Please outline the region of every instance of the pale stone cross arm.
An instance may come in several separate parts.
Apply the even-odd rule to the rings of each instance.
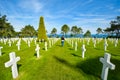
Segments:
[[[100,58],[100,62],[104,63],[103,64],[102,72],[101,76],[102,80],[107,80],[108,72],[109,68],[113,70],[115,69],[115,65],[110,62],[110,59],[111,55],[107,53],[105,53],[104,58]]]
[[[16,57],[15,54],[15,52],[11,52],[9,55],[10,57],[10,61],[9,61],[5,63],[5,67],[10,67],[11,66],[13,78],[16,78],[18,75],[17,67],[17,63],[20,59],[20,57]]]

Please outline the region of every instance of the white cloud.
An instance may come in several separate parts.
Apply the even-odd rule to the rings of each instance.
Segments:
[[[120,12],[120,9],[115,10],[118,12]]]
[[[92,0],[83,0],[86,1],[82,4],[80,5],[84,6],[89,4],[94,1]]]
[[[19,2],[19,6],[24,9],[26,10],[30,10],[32,12],[36,12],[36,13],[41,11],[41,10],[43,7],[42,2],[41,4],[39,0],[22,0]]]
[[[28,19],[37,18],[33,16],[29,16],[27,15],[28,16],[18,15],[9,15],[8,18],[13,19],[18,19],[16,18],[24,19]]]

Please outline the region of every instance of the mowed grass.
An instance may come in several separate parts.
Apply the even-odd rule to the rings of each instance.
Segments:
[[[1,57],[0,55],[0,80],[13,80],[12,76],[11,67],[7,68],[5,68],[4,63],[8,61],[9,61],[9,53],[11,52],[15,52],[16,54],[16,56],[20,56],[21,60],[17,62],[18,67],[19,75],[17,79],[15,80],[101,80],[100,77],[102,69],[102,64],[99,60],[100,57],[104,57],[104,53],[105,53],[103,45],[104,45],[104,40],[103,40],[99,43],[96,44],[96,48],[93,47],[93,43],[92,40],[91,40],[89,45],[88,46],[85,40],[86,50],[85,57],[83,60],[81,56],[82,50],[81,51],[82,42],[78,41],[78,49],[76,52],[69,43],[65,41],[65,43],[64,47],[61,47],[60,43],[61,43],[59,39],[53,46],[46,51],[44,49],[44,43],[39,44],[41,48],[40,52],[40,56],[41,56],[38,60],[36,57],[34,40],[32,43],[31,41],[31,47],[27,47],[29,46],[23,41],[22,42],[20,51],[17,50],[16,42],[10,47],[7,45],[2,44],[4,43],[0,43],[0,46],[3,46],[2,52],[3,52]],[[108,42],[109,45],[108,48],[107,52],[111,54],[111,62],[116,65],[115,70],[109,70],[108,80],[120,80],[120,41],[120,39],[117,47],[114,47],[114,44],[109,41]],[[76,41],[78,40],[73,40]]]

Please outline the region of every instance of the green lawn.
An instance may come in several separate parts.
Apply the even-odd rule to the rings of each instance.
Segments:
[[[87,51],[86,51],[84,60],[83,58],[82,60],[81,54],[81,50],[82,42],[79,42],[78,40],[78,49],[76,52],[72,46],[66,42],[65,43],[64,47],[61,47],[60,42],[60,40],[58,40],[53,46],[46,51],[44,49],[43,43],[39,44],[41,48],[40,53],[40,59],[37,59],[36,57],[34,40],[31,44],[31,47],[27,47],[29,46],[23,41],[22,42],[20,51],[17,50],[16,42],[10,47],[7,45],[2,44],[4,43],[0,43],[0,46],[3,46],[2,52],[3,52],[2,56],[0,56],[0,80],[13,80],[11,71],[11,67],[7,68],[5,68],[4,63],[8,61],[9,61],[9,53],[14,51],[15,53],[16,51],[16,56],[20,56],[21,60],[18,63],[18,67],[19,75],[17,79],[15,80],[101,80],[100,77],[102,69],[102,64],[99,60],[99,58],[104,56],[104,49],[103,44],[104,40],[103,40],[98,44],[95,45],[98,47],[94,48],[93,45],[92,41],[90,41],[90,45],[86,45],[88,44],[85,42]],[[116,47],[114,47],[114,43],[113,45],[109,40],[108,43],[109,44],[107,52],[111,54],[111,62],[116,65],[115,70],[109,70],[108,80],[120,80],[120,39],[119,41],[119,45]]]

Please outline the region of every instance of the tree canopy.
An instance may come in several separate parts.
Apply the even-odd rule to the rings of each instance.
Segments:
[[[84,37],[91,37],[91,33],[88,29],[84,35]]]
[[[56,28],[53,28],[51,32],[51,34],[56,34],[57,30]]]
[[[96,33],[97,31],[97,35],[98,34],[102,33],[102,29],[101,28],[97,28]]]
[[[8,22],[6,21],[9,21],[5,18],[8,16],[5,15],[1,16],[0,14],[0,37],[11,37],[15,36],[14,33],[15,35],[15,31],[12,25]]]
[[[104,31],[112,36],[113,36],[115,33],[116,37],[120,37],[120,16],[117,16],[116,20],[110,22],[111,26],[105,29]]]
[[[62,33],[66,35],[66,33],[68,33],[70,29],[68,25],[66,24],[64,24],[61,29]]]
[[[72,25],[71,31],[74,36],[78,34],[84,33],[83,32],[81,27],[73,26]]]
[[[33,26],[29,25],[26,25],[25,27],[21,29],[21,33],[23,37],[31,37],[36,36],[36,31]]]

